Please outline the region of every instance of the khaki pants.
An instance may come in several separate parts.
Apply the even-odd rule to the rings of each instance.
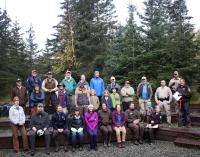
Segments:
[[[167,122],[170,123],[171,123],[171,114],[170,103],[169,105],[168,101],[162,101],[164,102],[159,102],[158,107],[159,105],[160,109],[164,108],[165,111],[167,116]]]
[[[68,111],[67,107],[63,107],[63,113],[67,114],[68,112]]]
[[[139,102],[140,112],[142,114],[144,114],[147,109],[147,102],[150,100],[146,100],[139,98]]]
[[[116,135],[117,141],[118,143],[125,142],[126,136],[126,130],[125,126],[121,126],[123,127],[114,127],[115,132],[116,130]],[[122,133],[122,139],[121,136],[121,131]]]
[[[25,125],[19,126],[12,124],[10,124],[12,130],[13,138],[13,149],[17,151],[19,151],[19,143],[18,134],[18,130],[19,130],[22,136],[23,144],[23,146],[24,150],[28,150],[29,149],[28,142],[27,133],[24,126]]]

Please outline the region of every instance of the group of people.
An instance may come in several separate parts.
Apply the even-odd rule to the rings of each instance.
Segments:
[[[155,96],[156,105],[152,105],[151,101],[153,94],[152,88],[146,77],[142,77],[141,82],[137,88],[136,94],[139,100],[139,110],[135,107],[133,97],[135,93],[134,89],[127,80],[122,88],[120,86],[116,81],[115,77],[111,77],[106,89],[103,80],[100,76],[99,71],[95,71],[94,75],[89,84],[86,80],[85,75],[81,75],[80,80],[78,83],[72,78],[70,69],[65,72],[65,78],[59,83],[53,76],[52,72],[47,72],[47,78],[42,81],[37,75],[37,70],[32,70],[31,76],[27,79],[27,83],[26,87],[22,86],[22,79],[16,79],[16,87],[13,88],[12,93],[13,106],[10,108],[9,115],[13,136],[13,145],[15,153],[19,151],[19,145],[17,133],[19,129],[22,135],[24,149],[28,151],[28,141],[27,136],[28,134],[31,150],[31,155],[34,155],[35,151],[35,141],[37,136],[45,136],[46,153],[49,154],[50,141],[53,140],[56,146],[55,151],[59,151],[60,140],[59,139],[59,134],[64,134],[64,150],[68,152],[68,141],[71,141],[73,152],[78,147],[81,151],[83,147],[84,132],[88,132],[89,138],[90,150],[92,149],[97,150],[97,139],[98,129],[103,134],[103,144],[106,148],[111,146],[111,136],[114,130],[116,134],[117,144],[119,148],[125,148],[126,131],[129,127],[133,134],[133,141],[135,145],[143,144],[143,136],[145,132],[150,143],[153,142],[156,131],[161,118],[160,109],[165,109],[167,117],[167,123],[171,126],[171,113],[170,108],[171,104],[175,104],[179,115],[178,126],[190,126],[189,105],[191,92],[189,87],[185,83],[184,79],[179,78],[177,70],[174,72],[174,76],[169,83],[169,88],[166,84],[165,80],[161,80],[161,86],[156,89]],[[27,103],[28,102],[31,109],[30,129],[27,134],[24,124],[25,124],[25,114],[23,108]],[[46,111],[43,106],[51,106],[55,107],[55,112],[50,119],[48,113],[48,107]],[[178,92],[179,99],[178,100],[172,95]]]

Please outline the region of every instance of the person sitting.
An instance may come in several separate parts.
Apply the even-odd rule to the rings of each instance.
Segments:
[[[94,89],[93,88],[90,92],[90,100],[91,104],[95,105],[94,106],[94,110],[97,111],[98,111],[99,107],[100,107],[100,103],[99,99],[96,95],[96,93]]]
[[[129,109],[126,110],[126,118],[127,126],[130,128],[134,135],[134,143],[135,145],[142,144],[143,144],[143,140],[144,128],[142,124],[140,123],[141,119],[141,117],[140,112],[136,109],[135,108],[134,102],[129,105]]]
[[[99,119],[99,124],[101,132],[103,133],[104,147],[108,146],[109,148],[111,145],[110,143],[112,131],[111,123],[112,125],[112,118],[111,111],[110,111],[105,103],[102,104],[102,109],[98,111]]]
[[[121,104],[120,100],[120,96],[117,92],[117,89],[116,88],[112,88],[112,92],[110,96],[112,100],[112,112],[114,110],[117,104]]]
[[[112,102],[112,100],[110,96],[110,94],[108,90],[106,90],[105,89],[104,94],[101,99],[101,104],[105,103],[110,110],[112,110],[112,105],[113,107]]]
[[[65,85],[61,83],[59,84],[58,85],[58,91],[56,92],[57,98],[57,104],[60,106],[62,106],[63,111],[65,114],[68,113],[70,104],[70,102],[69,98],[68,93],[65,89]]]
[[[89,106],[88,104],[88,111],[84,113],[85,122],[87,130],[87,131],[89,135],[90,150],[95,149],[93,150],[97,150],[97,136],[98,120],[98,116],[97,112],[94,111],[94,107],[91,103]]]
[[[160,107],[158,106],[157,105],[155,111],[152,107],[148,107],[148,109],[146,113],[147,123],[147,125],[145,131],[147,134],[149,144],[150,143],[154,142],[156,132],[159,126],[157,125],[160,124],[160,118],[161,116],[160,111]]]
[[[121,107],[122,106],[118,105],[117,104],[116,109],[112,114],[113,128],[115,130],[116,134],[117,141],[118,145],[116,145],[120,148],[124,148],[125,146],[126,133],[125,122],[125,111],[124,113],[121,109]],[[122,139],[121,136],[121,131],[122,133]]]
[[[83,131],[84,133],[84,119],[82,115],[80,113],[80,109],[77,107],[75,107],[74,114],[70,117],[69,122],[69,127],[71,132],[71,136],[72,150],[74,153],[77,143],[78,141],[79,143],[79,150],[83,151],[83,145],[84,135]]]
[[[46,154],[49,155],[50,155],[49,149],[50,145],[50,133],[48,129],[50,124],[49,119],[48,113],[44,112],[44,105],[41,103],[40,102],[37,106],[37,112],[35,113],[31,116],[30,125],[30,131],[28,133],[31,149],[31,156],[34,156],[35,150],[35,144],[36,136],[40,136],[39,137],[44,135],[45,137]]]
[[[19,105],[19,97],[17,96],[16,95],[13,99],[13,104],[11,108],[9,109],[9,113],[10,125],[12,130],[13,140],[13,146],[14,152],[18,153],[19,151],[19,145],[18,134],[18,130],[19,130],[22,136],[23,143],[23,147],[25,151],[29,150],[27,135],[27,133],[24,125],[25,123],[25,116],[23,108],[20,106]]]
[[[34,87],[34,89],[32,93],[31,92],[30,100],[31,114],[35,113],[36,111],[37,113],[37,105],[40,103],[44,104],[45,97],[44,92],[41,91],[41,88],[39,84],[35,84]]]
[[[62,108],[63,107],[59,105],[58,107],[57,105],[57,112],[53,114],[51,121],[51,122],[53,129],[53,138],[55,142],[56,147],[55,152],[58,152],[59,150],[59,143],[58,136],[59,134],[63,134],[64,136],[64,149],[66,153],[68,150],[67,143],[69,135],[68,122],[68,118],[67,114],[64,113]]]

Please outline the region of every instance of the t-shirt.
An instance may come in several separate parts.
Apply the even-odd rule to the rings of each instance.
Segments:
[[[121,125],[122,123],[122,115],[121,114],[117,114],[117,118],[116,121],[118,125]]]
[[[147,100],[148,98],[148,93],[147,84],[144,84],[143,86],[142,95],[142,99]]]

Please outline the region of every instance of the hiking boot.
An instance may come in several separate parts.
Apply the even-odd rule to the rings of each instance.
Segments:
[[[116,145],[118,146],[116,147],[121,148],[121,142]]]
[[[139,144],[138,140],[135,140],[134,143],[135,145],[139,145]]]
[[[139,144],[143,144],[143,141],[141,140],[139,140]]]
[[[125,143],[124,140],[121,144],[121,148],[125,148]]]

